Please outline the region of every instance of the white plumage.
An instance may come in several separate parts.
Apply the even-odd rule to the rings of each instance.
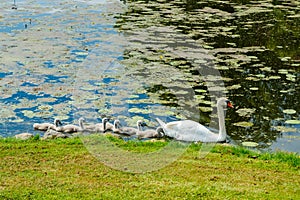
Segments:
[[[191,120],[176,121],[168,123],[167,124],[157,118],[157,120],[162,127],[164,131],[165,135],[166,135],[175,139],[183,141],[190,141],[213,142],[221,142],[226,140],[225,118],[224,111],[225,107],[229,107],[233,108],[232,104],[231,103],[228,99],[224,98],[220,98],[217,102],[217,109],[219,120],[219,133],[215,133],[199,123]]]

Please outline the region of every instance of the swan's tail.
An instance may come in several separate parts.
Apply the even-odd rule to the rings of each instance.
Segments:
[[[164,128],[165,127],[165,123],[161,120],[158,118],[156,118],[156,119],[160,125],[160,126]]]

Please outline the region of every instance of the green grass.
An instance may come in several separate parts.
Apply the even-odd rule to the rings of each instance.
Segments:
[[[118,147],[123,149],[126,150],[136,152],[152,152],[160,149],[167,145],[167,142],[163,141],[164,140],[160,141],[153,142],[150,140],[141,142],[141,141],[137,139],[135,140],[131,140],[125,141],[121,139],[117,138],[113,136],[108,135],[107,137],[110,141],[111,142]]]
[[[80,139],[76,138],[41,141],[34,139],[27,141],[22,141],[11,139],[0,139],[0,199],[297,199],[300,195],[300,189],[299,155],[281,152],[275,153],[258,153],[242,148],[216,145],[208,155],[204,157],[199,156],[200,144],[192,144],[180,158],[166,167],[156,171],[145,173],[137,174],[114,170],[105,165],[88,152]],[[140,142],[136,141],[126,142],[109,137],[113,144],[129,151],[148,152],[164,147],[168,142]]]
[[[219,153],[227,153],[241,157],[245,157],[254,159],[258,159],[268,161],[275,161],[288,164],[290,167],[294,167],[296,169],[300,169],[300,158],[298,154],[296,153],[281,152],[279,151],[274,153],[267,152],[263,153],[252,151],[248,149],[241,147],[235,147],[227,148],[223,146],[216,146],[213,150],[212,152]]]

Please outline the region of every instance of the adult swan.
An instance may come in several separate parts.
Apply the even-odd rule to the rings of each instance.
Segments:
[[[224,109],[228,107],[233,108],[233,106],[229,100],[225,98],[220,98],[217,102],[217,112],[219,120],[219,133],[214,133],[204,126],[194,121],[190,120],[176,121],[168,123],[167,124],[157,118],[157,120],[162,127],[164,131],[165,135],[166,135],[175,139],[183,141],[190,141],[213,142],[222,142],[226,140],[225,117],[224,113]]]

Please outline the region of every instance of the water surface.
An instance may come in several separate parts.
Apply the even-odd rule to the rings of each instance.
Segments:
[[[300,54],[299,3],[295,1],[187,1],[111,1],[36,1],[19,1],[17,10],[11,10],[11,4],[4,2],[0,4],[4,11],[0,16],[1,52],[0,57],[1,77],[1,135],[7,136],[26,131],[31,131],[32,122],[51,121],[57,116],[69,123],[77,120],[81,116],[85,116],[89,122],[99,121],[102,115],[110,116],[130,125],[134,125],[137,119],[144,119],[151,125],[156,125],[155,116],[167,121],[182,119],[192,119],[211,127],[218,128],[215,112],[215,103],[218,96],[226,96],[232,100],[236,109],[227,111],[226,127],[231,143],[256,142],[260,149],[279,149],[300,152],[300,125],[299,78]]]

